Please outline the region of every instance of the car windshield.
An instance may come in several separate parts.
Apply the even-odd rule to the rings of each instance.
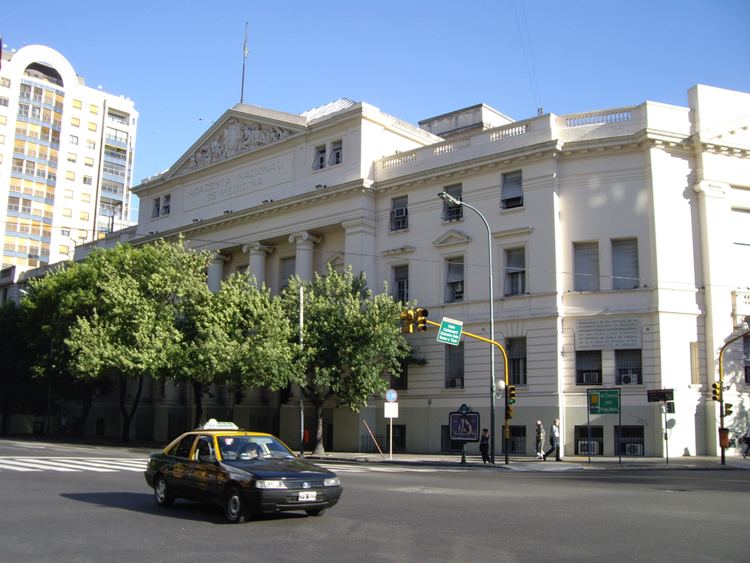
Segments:
[[[217,439],[222,459],[227,461],[238,460],[252,460],[274,458],[290,459],[295,457],[293,453],[283,444],[271,436],[257,436],[230,435],[226,436],[218,436]]]

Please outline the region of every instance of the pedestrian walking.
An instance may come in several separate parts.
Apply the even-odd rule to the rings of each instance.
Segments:
[[[537,420],[536,427],[536,459],[543,459],[544,455],[544,447],[545,431],[541,420]]]
[[[750,424],[749,424],[743,437],[744,449],[742,453],[744,459],[750,454]]]
[[[479,448],[482,456],[483,464],[490,463],[489,450],[489,443],[490,437],[488,429],[484,428],[480,437],[480,441]]]
[[[560,438],[559,419],[555,418],[550,428],[550,448],[547,452],[542,455],[544,460],[554,452],[556,457],[556,461],[561,461],[560,454]]]

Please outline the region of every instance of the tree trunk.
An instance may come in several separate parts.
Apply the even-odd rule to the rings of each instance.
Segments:
[[[143,383],[143,377],[139,377],[137,391],[132,404],[130,410],[127,409],[125,403],[127,388],[127,378],[121,378],[120,393],[120,407],[123,418],[123,427],[121,437],[121,441],[125,443],[129,442],[131,424],[137,409],[142,391]]]
[[[3,410],[2,421],[0,429],[0,434],[4,435],[7,434],[7,430],[9,417],[10,399],[10,390],[4,394],[3,399]]]
[[[202,403],[203,385],[197,382],[193,382],[193,389],[195,412],[194,424],[193,427],[196,428],[200,427],[203,412]]]
[[[93,391],[91,394],[82,400],[81,416],[74,429],[74,435],[82,438],[84,436],[84,432],[86,424],[93,402]]]
[[[313,455],[318,456],[325,454],[325,451],[323,441],[323,402],[314,402],[317,423],[316,430],[316,440]]]

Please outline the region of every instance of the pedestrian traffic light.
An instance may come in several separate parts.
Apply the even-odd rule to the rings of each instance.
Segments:
[[[721,401],[722,399],[722,383],[717,381],[712,384],[712,399],[715,401]]]
[[[417,330],[422,332],[427,330],[427,322],[428,310],[423,308],[418,308],[415,312],[416,318]]]
[[[514,385],[510,385],[507,387],[508,399],[508,404],[511,405],[515,404],[516,394],[516,389]]]
[[[505,419],[508,420],[513,418],[514,410],[512,406],[508,406],[506,407],[505,408]]]
[[[400,318],[402,322],[401,332],[408,333],[414,333],[414,311],[410,309],[400,312]]]
[[[724,416],[729,416],[733,413],[732,412],[733,405],[729,403],[724,403]]]

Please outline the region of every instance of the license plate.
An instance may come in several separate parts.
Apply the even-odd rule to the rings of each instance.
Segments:
[[[317,493],[314,491],[302,491],[304,492],[299,492],[298,500],[301,501],[315,501]]]

